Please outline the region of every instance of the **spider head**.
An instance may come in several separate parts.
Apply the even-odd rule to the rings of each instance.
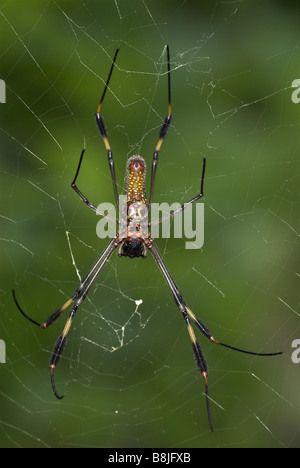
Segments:
[[[129,237],[125,239],[124,239],[121,244],[118,255],[121,256],[132,258],[137,258],[139,257],[146,258],[147,251],[146,246],[144,240],[140,237]]]

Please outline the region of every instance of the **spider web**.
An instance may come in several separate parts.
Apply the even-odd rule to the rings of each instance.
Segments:
[[[0,77],[6,83],[6,104],[1,104],[1,280],[0,339],[6,343],[6,363],[0,364],[0,447],[294,447],[299,446],[299,365],[292,362],[292,342],[299,337],[299,105],[291,100],[293,80],[299,79],[297,2],[210,1],[201,6],[199,1],[60,1],[28,1],[20,14],[19,1],[5,1],[0,10],[2,36]],[[150,165],[160,126],[167,111],[166,42],[171,51],[173,122],[161,151],[155,189],[156,202],[184,202],[195,196],[200,186],[202,156],[208,158],[205,185],[205,244],[202,250],[184,250],[184,239],[162,239],[157,242],[166,262],[189,307],[221,341],[258,352],[284,351],[283,357],[265,358],[244,355],[212,345],[199,335],[209,365],[209,384],[214,434],[209,434],[202,380],[193,361],[190,342],[184,322],[151,257],[132,261],[114,256],[99,277],[74,319],[64,356],[55,374],[58,391],[66,395],[63,401],[56,401],[52,394],[47,364],[54,344],[64,325],[65,317],[44,332],[23,319],[13,303],[11,291],[13,287],[23,308],[33,318],[41,322],[70,297],[108,241],[96,238],[97,215],[87,209],[70,188],[82,147],[87,150],[77,185],[93,203],[113,202],[113,193],[104,145],[98,133],[93,118],[116,47],[121,49],[103,109],[116,166],[119,191],[123,189],[126,158],[141,153]]]

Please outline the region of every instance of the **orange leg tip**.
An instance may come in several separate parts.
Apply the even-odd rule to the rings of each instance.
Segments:
[[[202,371],[202,375],[204,379],[205,385],[207,385],[208,379],[208,375],[206,371]]]

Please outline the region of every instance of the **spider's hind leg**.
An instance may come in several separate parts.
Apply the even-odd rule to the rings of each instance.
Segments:
[[[213,433],[213,428],[211,415],[210,404],[210,400],[208,390],[208,370],[205,357],[202,348],[197,340],[190,322],[188,315],[184,311],[183,314],[188,330],[192,343],[192,347],[193,353],[198,369],[199,369],[204,380],[205,393],[206,401],[207,413],[210,429]]]
[[[283,352],[264,353],[260,353],[246,350],[229,345],[219,341],[215,339],[215,338],[208,329],[193,313],[186,305],[186,311],[191,319],[192,319],[197,327],[203,335],[213,343],[217,344],[236,351],[247,354],[261,356],[273,356],[283,354]]]
[[[83,299],[81,296],[76,302],[72,308],[70,312],[69,317],[64,328],[62,333],[57,340],[53,349],[49,364],[51,381],[52,389],[54,394],[58,399],[62,399],[64,397],[58,395],[54,381],[54,369],[56,368],[60,361],[66,345],[67,339],[67,335],[71,327],[72,322],[76,312]]]

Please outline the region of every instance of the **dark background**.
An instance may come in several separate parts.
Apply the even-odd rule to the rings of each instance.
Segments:
[[[299,367],[291,361],[292,341],[299,338],[299,105],[293,104],[291,83],[299,77],[299,2],[250,0],[236,2],[170,1],[59,1],[4,2],[0,9],[0,76],[7,85],[7,104],[1,104],[1,280],[0,337],[7,345],[7,363],[0,365],[0,447],[8,447],[294,447],[299,446]],[[164,258],[188,305],[219,339],[236,346],[260,352],[285,351],[282,357],[266,358],[243,355],[213,345],[198,335],[207,356],[214,435],[209,432],[201,377],[193,361],[189,338],[182,318],[152,259],[130,261],[113,257],[75,317],[65,354],[56,373],[58,393],[65,393],[65,399],[58,403],[51,391],[48,362],[54,342],[64,326],[64,318],[44,332],[30,324],[18,312],[10,294],[13,286],[25,312],[42,322],[69,297],[107,243],[95,236],[96,219],[70,188],[83,145],[87,149],[78,186],[95,204],[114,201],[104,146],[95,126],[94,115],[116,47],[122,48],[103,109],[115,158],[118,183],[122,190],[127,157],[140,152],[150,164],[161,122],[167,112],[167,89],[164,47],[167,42],[171,50],[173,123],[162,149],[156,179],[155,202],[185,202],[199,191],[203,155],[208,159],[205,186],[205,244],[202,250],[185,250],[185,239],[157,240]]]

